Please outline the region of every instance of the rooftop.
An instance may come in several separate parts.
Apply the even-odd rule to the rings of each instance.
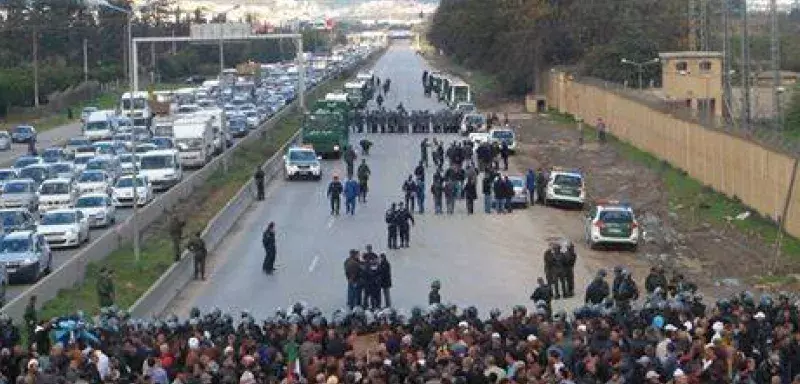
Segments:
[[[681,52],[665,52],[659,53],[659,58],[664,59],[690,58],[717,58],[722,59],[724,55],[720,52],[712,51],[683,51]]]

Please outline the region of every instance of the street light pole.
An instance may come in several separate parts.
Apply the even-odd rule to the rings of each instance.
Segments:
[[[136,134],[134,130],[131,139],[132,141],[134,170],[132,178],[133,186],[133,212],[131,218],[131,222],[133,234],[133,245],[135,262],[137,266],[140,264],[141,257],[140,244],[140,238],[138,218],[138,166],[136,162]],[[138,55],[137,47],[133,40],[132,33],[132,24],[133,12],[131,9],[128,14],[128,30],[129,52],[130,61],[129,65],[131,72],[131,84],[129,92],[129,105],[131,126],[133,129],[134,113],[134,91],[138,86],[138,80],[136,59]]]
[[[636,67],[638,72],[638,81],[639,91],[643,90],[643,72],[646,65],[656,64],[660,62],[660,58],[655,58],[648,61],[642,62],[636,62],[628,60],[629,59],[622,58],[620,62],[623,64],[627,64],[632,65]]]

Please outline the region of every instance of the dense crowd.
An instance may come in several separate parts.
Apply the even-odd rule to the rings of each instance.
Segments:
[[[621,308],[612,299],[579,307],[572,313],[550,309],[542,302],[515,307],[510,315],[494,310],[482,318],[475,307],[436,304],[407,312],[391,309],[366,310],[358,306],[324,317],[320,309],[297,303],[258,323],[248,312],[235,316],[215,309],[203,315],[195,308],[184,322],[173,315],[163,320],[137,320],[112,307],[104,309],[92,320],[80,314],[36,323],[27,348],[22,345],[21,334],[5,315],[0,318],[0,383],[19,383],[222,383],[419,384],[651,383],[800,383],[800,338],[797,308],[788,295],[754,297],[748,292],[719,302],[707,311],[695,305],[695,292],[655,288],[640,307]]]

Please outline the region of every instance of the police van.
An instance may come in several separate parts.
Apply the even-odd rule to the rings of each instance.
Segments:
[[[597,200],[590,207],[584,218],[584,228],[585,238],[587,245],[590,249],[594,249],[599,245],[620,245],[629,246],[633,251],[637,248],[640,237],[640,226],[630,205],[616,200]]]
[[[301,178],[310,178],[316,180],[321,180],[321,166],[320,161],[321,157],[317,155],[312,146],[300,146],[298,147],[291,147],[283,157],[284,161],[284,176],[286,180]]]
[[[546,205],[563,204],[576,205],[582,209],[586,196],[586,192],[583,173],[578,169],[567,169],[558,167],[554,167],[551,171],[548,180],[545,192],[544,201]]]

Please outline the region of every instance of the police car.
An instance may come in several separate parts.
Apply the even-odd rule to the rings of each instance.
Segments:
[[[288,180],[305,177],[317,180],[321,180],[321,168],[320,161],[321,157],[316,154],[312,147],[308,146],[303,146],[299,147],[291,147],[284,156],[284,177]]]
[[[584,204],[586,196],[584,178],[580,170],[576,169],[566,169],[557,167],[552,169],[549,176],[546,188],[544,200],[546,205],[559,204],[575,204],[582,208]]]
[[[640,227],[635,217],[632,207],[628,204],[613,200],[598,200],[592,204],[584,219],[585,238],[588,246],[593,249],[598,245],[602,244],[607,245],[623,245],[631,247],[634,251],[637,248],[640,236]]]

